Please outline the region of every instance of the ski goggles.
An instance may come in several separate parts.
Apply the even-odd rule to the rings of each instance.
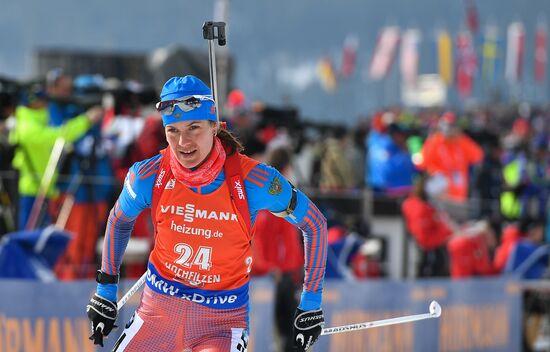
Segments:
[[[184,112],[188,112],[192,111],[201,107],[203,102],[206,101],[212,102],[214,105],[214,101],[211,96],[203,95],[193,95],[189,96],[185,96],[181,98],[173,100],[160,101],[156,104],[156,108],[159,113],[163,116],[169,116],[173,114],[176,106],[177,107]]]

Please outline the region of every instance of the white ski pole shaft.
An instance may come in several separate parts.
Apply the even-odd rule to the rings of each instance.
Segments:
[[[353,331],[386,326],[399,324],[412,322],[422,320],[435,318],[439,318],[441,314],[441,307],[436,301],[432,301],[429,307],[429,313],[405,316],[368,322],[359,323],[341,326],[331,327],[327,328],[323,328],[321,335],[328,335],[333,334]]]
[[[146,271],[136,282],[117,303],[117,309],[120,310],[127,302],[140,288],[144,283],[146,281],[147,273]]]

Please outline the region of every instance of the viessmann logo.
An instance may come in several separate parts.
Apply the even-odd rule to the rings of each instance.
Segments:
[[[203,219],[225,221],[238,221],[237,215],[233,213],[227,212],[223,212],[211,210],[197,209],[194,204],[186,204],[185,206],[165,205],[160,205],[161,209],[161,213],[182,216],[185,222],[192,222],[196,219]]]

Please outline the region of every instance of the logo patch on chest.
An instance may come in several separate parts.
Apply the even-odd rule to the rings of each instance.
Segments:
[[[171,189],[172,189],[176,186],[175,185],[176,180],[174,179],[170,179],[167,183],[165,187],[166,190]]]

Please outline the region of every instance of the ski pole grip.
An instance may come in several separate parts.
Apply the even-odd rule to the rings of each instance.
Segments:
[[[220,46],[224,46],[226,45],[225,26],[225,22],[218,22],[222,24],[218,28],[218,45]]]
[[[226,45],[225,26],[225,22],[218,22],[208,21],[203,24],[203,38],[207,40],[211,40],[218,39],[218,45],[222,46]]]

